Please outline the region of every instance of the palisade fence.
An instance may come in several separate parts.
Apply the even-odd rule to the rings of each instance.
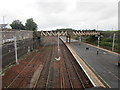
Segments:
[[[15,50],[14,41],[14,37],[16,37],[17,48],[17,52],[18,58],[27,53],[33,50],[34,49],[38,48],[40,43],[40,42],[37,38],[33,38],[33,31],[23,30],[10,30],[12,31],[8,30],[10,31],[6,30],[2,30],[4,31],[0,31],[0,32],[2,35],[2,43],[0,43],[0,44],[2,47],[0,51],[2,51],[2,68],[3,68],[8,65],[14,62],[15,62]]]

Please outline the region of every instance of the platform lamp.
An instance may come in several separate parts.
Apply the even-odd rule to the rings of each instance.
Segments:
[[[100,38],[102,38],[104,36],[100,34],[101,35],[96,35],[94,36],[98,38],[98,46],[97,44],[98,48],[100,43]]]

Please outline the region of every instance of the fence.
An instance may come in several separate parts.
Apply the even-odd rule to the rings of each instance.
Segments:
[[[2,35],[2,42],[0,44],[2,48],[1,47],[0,51],[2,51],[2,68],[3,68],[7,65],[11,63],[15,62],[15,52],[14,41],[13,37],[16,37],[17,43],[17,50],[18,58],[20,57],[29,51],[33,49],[35,49],[39,47],[39,44],[37,43],[40,43],[38,39],[33,39],[33,33],[32,31],[28,31],[18,30],[20,31],[14,30],[10,31],[6,30],[4,31],[0,31],[0,32]]]

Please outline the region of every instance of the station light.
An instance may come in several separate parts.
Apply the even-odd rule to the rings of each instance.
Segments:
[[[102,39],[103,35],[96,35],[94,36],[98,38],[98,46],[99,48],[100,39],[101,37]]]

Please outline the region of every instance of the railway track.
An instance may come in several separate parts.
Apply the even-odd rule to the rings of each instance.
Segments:
[[[63,54],[65,65],[66,68],[68,73],[68,76],[70,80],[71,88],[80,88],[84,89],[85,88],[89,88],[93,87],[92,83],[90,81],[81,68],[77,62],[71,54],[69,50],[68,50],[66,46],[64,46],[63,48],[62,46],[62,51],[64,51]],[[78,78],[73,78],[73,77],[77,77]],[[79,83],[76,83],[77,82]]]
[[[41,73],[36,81],[36,82],[33,89],[34,90],[37,88],[47,88],[45,89],[49,88],[53,88],[55,86],[53,85],[55,80],[53,80],[54,78],[53,79],[54,75],[54,72],[55,74],[54,69],[54,67],[53,69],[55,58],[54,59],[55,55],[55,46],[56,46],[54,41],[56,40],[52,40],[53,42],[52,41],[53,45],[52,43],[51,46],[50,45],[48,52],[49,50],[49,53],[47,57],[47,59],[44,63],[44,67],[42,69]]]
[[[36,81],[35,86],[34,84],[33,90],[36,88],[46,88],[46,84],[48,76],[50,64],[50,60],[52,59],[50,59],[52,55],[52,48],[49,48],[50,51],[48,55],[47,54],[47,59],[44,63],[44,66],[43,67],[40,75]]]
[[[69,79],[71,88],[84,88],[84,87],[79,77],[78,72],[76,72],[74,67],[72,63],[71,63],[69,59],[67,59],[65,55],[66,55],[65,50],[63,53],[64,61],[64,63],[66,68]],[[64,50],[64,49],[63,48],[63,50]]]
[[[60,53],[61,59],[59,62],[58,60],[59,64],[59,71],[58,71],[60,75],[59,74],[60,78],[59,76],[58,80],[60,84],[61,85],[56,84],[55,86],[55,82],[57,81],[57,78],[55,78],[55,72],[56,74],[55,69],[56,71],[57,67],[55,67],[54,63],[57,63],[52,61],[55,57],[57,55],[53,56],[56,52],[57,54],[57,45],[55,49],[55,45],[53,43],[53,50],[49,50],[51,51],[50,55],[48,62],[45,62],[44,69],[43,67],[42,73],[37,81],[35,87],[33,88],[56,88],[56,86],[58,86],[57,88],[65,88],[67,86],[69,88],[73,88],[71,89],[78,88],[82,88],[80,89],[88,88],[92,87],[92,83],[91,85],[87,77],[85,76],[84,75],[85,75],[83,71],[82,72],[82,68],[81,70],[79,64],[78,66],[74,58],[70,58],[71,56],[68,50],[66,48],[62,42],[61,43],[60,49],[61,55]],[[65,79],[67,78],[68,79],[67,82],[69,83],[66,83]],[[63,71],[66,71],[66,74],[64,74],[65,72]],[[69,54],[67,54],[68,52]],[[83,75],[81,75],[82,73]],[[61,61],[62,60],[64,61]],[[81,79],[82,78],[84,79]]]
[[[25,81],[26,78],[30,79],[31,77],[30,72],[34,73],[33,67],[34,68],[36,64],[36,67],[38,63],[36,63],[38,60],[40,56],[39,56],[41,52],[43,52],[46,45],[46,42],[43,47],[37,50],[37,51],[33,53],[34,54],[27,58],[29,60],[24,66],[22,69],[23,70],[21,70],[20,66],[19,68],[21,71],[19,71],[16,75],[9,83],[10,84],[5,85],[3,88],[6,90],[9,88],[22,88],[22,87],[23,81],[24,83],[28,81],[27,80]],[[48,40],[44,41],[47,42],[47,41]],[[44,52],[43,54],[45,54]],[[8,79],[10,79],[9,77]],[[24,86],[23,88],[25,88]]]
[[[34,56],[19,73],[12,81],[8,86],[7,84],[7,88],[32,88],[32,90],[36,90],[38,88],[43,88],[47,89],[52,88],[64,88],[62,89],[69,88],[73,89],[77,88],[81,89],[81,90],[85,88],[89,88],[93,87],[91,83],[76,61],[64,44],[60,39],[60,45],[59,56],[61,57],[60,61],[56,61],[55,59],[57,56],[58,51],[57,50],[57,38],[55,37],[51,37],[49,38],[50,39],[46,38],[46,42],[42,48],[43,49],[38,50]],[[33,76],[34,72],[40,67],[40,69],[36,77],[33,81],[34,81],[31,85],[30,83],[32,77],[33,79]],[[43,65],[42,66],[42,67],[39,66]]]

